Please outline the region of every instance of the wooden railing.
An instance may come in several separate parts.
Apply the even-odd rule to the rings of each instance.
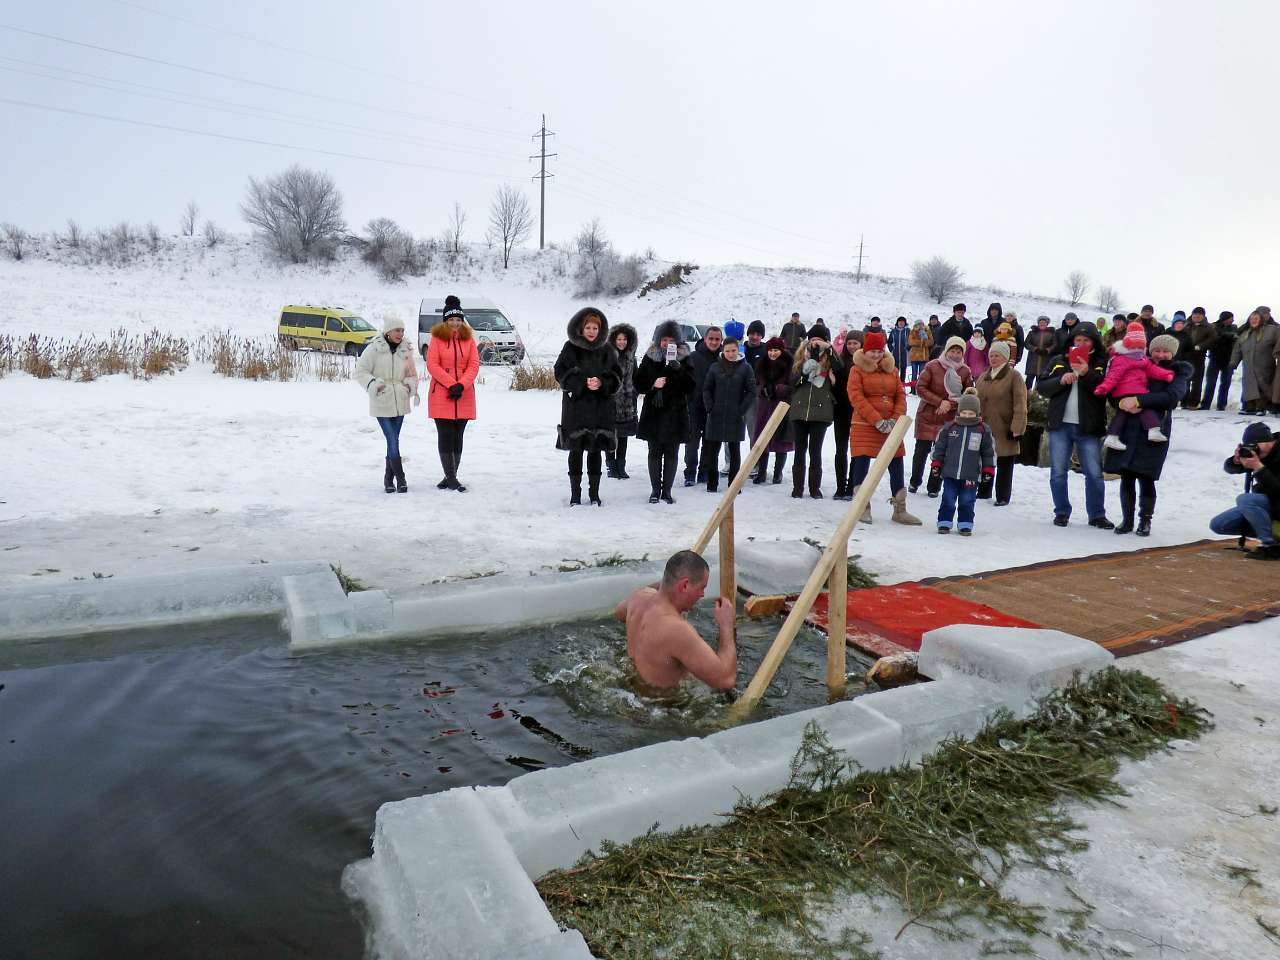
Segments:
[[[909,416],[901,416],[887,436],[852,502],[833,534],[750,684],[730,710],[730,719],[736,722],[745,718],[758,703],[778,669],[821,590],[826,586],[829,592],[828,613],[828,654],[826,675],[829,695],[840,696],[844,689],[847,606],[847,573],[848,541],[855,524],[864,512],[880,480],[897,452],[912,421]],[[722,585],[724,581],[724,557],[722,551]]]

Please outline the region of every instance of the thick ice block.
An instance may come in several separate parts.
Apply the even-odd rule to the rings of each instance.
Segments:
[[[285,577],[284,582],[286,610],[291,646],[298,646],[350,637],[355,633],[355,619],[352,606],[337,579],[330,571],[301,576]]]
[[[444,793],[384,805],[378,812],[374,840],[374,861],[383,872],[380,882],[386,895],[393,900],[402,933],[398,938],[412,957],[422,960],[492,960],[521,955],[516,952],[540,941],[553,941],[561,933],[503,834],[470,788],[458,788]],[[557,957],[555,953],[530,953],[529,957]]]
[[[794,594],[800,592],[821,556],[820,552],[811,545],[799,540],[765,541],[739,541],[735,548],[738,584],[754,594]]]
[[[841,750],[862,769],[875,770],[897,763],[902,754],[902,730],[898,724],[864,707],[857,700],[838,703],[741,726],[710,735],[705,742],[731,763],[735,770],[732,783],[747,797],[757,798],[786,786],[790,773],[790,764],[801,745],[805,728],[812,721],[825,733],[832,746]]]
[[[875,693],[860,698],[860,704],[866,709],[900,726],[903,734],[902,751],[898,761],[914,762],[934,750],[941,741],[952,736],[968,737],[978,732],[990,717],[1006,706],[995,686],[983,680],[954,678],[912,685]]]
[[[1021,715],[1031,712],[1036,702],[1056,688],[1067,685],[1076,673],[1086,676],[1111,664],[1114,658],[1108,651],[1094,642],[1056,630],[957,624],[933,630],[923,636],[919,662],[919,672],[935,679],[978,679],[994,684],[1009,707]]]

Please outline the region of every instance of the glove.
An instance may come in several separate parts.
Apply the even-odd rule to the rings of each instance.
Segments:
[[[994,474],[984,470],[977,484],[977,499],[990,499],[992,495],[994,480]]]
[[[875,424],[875,428],[880,432],[887,435],[893,428],[893,421],[888,419],[880,419]]]
[[[447,393],[448,398],[452,400],[456,400],[460,399],[464,391],[464,386],[460,383],[456,383],[449,387]]]
[[[932,497],[938,494],[942,486],[942,464],[938,462],[934,462],[931,467],[930,473],[927,481],[926,488],[928,495]]]

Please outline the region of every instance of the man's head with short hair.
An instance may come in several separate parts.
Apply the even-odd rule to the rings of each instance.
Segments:
[[[662,590],[668,594],[674,606],[682,613],[687,612],[703,596],[709,577],[709,565],[701,555],[691,550],[681,550],[671,556],[665,565],[662,582]]]
[[[799,320],[800,316],[799,312],[793,312],[791,316],[791,320],[795,321]]]

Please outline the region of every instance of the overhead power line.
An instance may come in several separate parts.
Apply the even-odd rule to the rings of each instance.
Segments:
[[[251,144],[275,147],[301,152],[332,156],[398,166],[493,179],[511,180],[510,175],[459,169],[436,165],[299,145],[152,122],[9,98],[0,97],[0,102],[29,108],[109,121],[155,129]]]
[[[65,83],[70,83],[111,92],[146,98],[261,120],[278,120],[315,129],[354,132],[432,149],[510,160],[512,155],[443,141],[426,140],[400,133],[311,116],[294,114],[267,108],[139,83],[3,56],[0,60],[74,75],[66,77],[0,65],[0,69],[29,76]],[[130,90],[125,87],[138,87],[142,89]],[[74,77],[89,78],[80,81]]]
[[[410,118],[423,122],[452,127],[474,133],[492,136],[509,137],[524,140],[525,134],[457,122],[364,102],[266,82],[159,58],[138,54],[1,23],[0,29],[65,44],[202,75],[333,103],[338,103],[387,114]]]
[[[116,4],[214,32],[255,43],[273,49],[296,55],[323,60],[327,67],[336,67],[358,73],[363,76],[376,76],[428,90],[432,90],[505,111],[515,111],[513,107],[486,100],[464,91],[455,90],[386,72],[351,62],[344,57],[334,58],[315,51],[295,47],[221,26],[128,0],[111,0]]]

